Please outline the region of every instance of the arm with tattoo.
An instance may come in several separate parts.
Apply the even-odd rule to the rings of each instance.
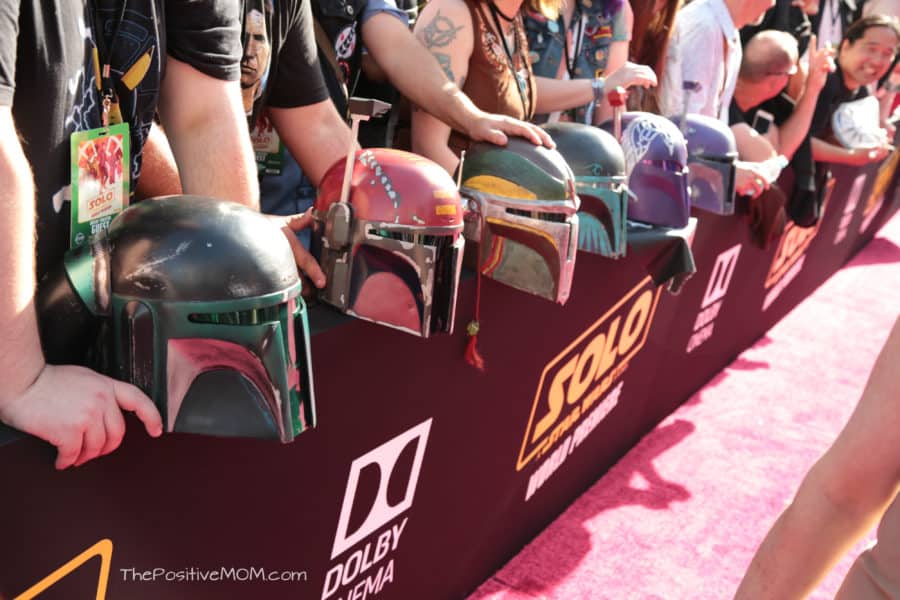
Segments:
[[[442,15],[439,10],[433,19],[424,27],[421,38],[425,46],[437,60],[450,81],[456,82],[451,64],[450,55],[442,50],[452,43],[463,26],[458,26],[449,18]]]
[[[451,129],[455,129],[474,139],[506,144],[508,134],[523,136],[538,144],[553,144],[545,133],[534,126],[505,116],[488,114],[476,107],[454,82],[463,83],[467,74],[469,60],[473,50],[473,27],[468,9],[462,0],[432,0],[419,18],[415,37],[396,19],[386,14],[375,15],[363,25],[363,41],[390,80],[419,110],[414,110],[412,136],[413,150],[438,162],[452,173],[458,161],[447,145]]]

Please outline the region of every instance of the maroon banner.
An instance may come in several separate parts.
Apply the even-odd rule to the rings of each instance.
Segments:
[[[745,217],[702,214],[692,246],[698,272],[676,297],[656,286],[647,274],[646,259],[633,253],[619,262],[580,253],[570,300],[564,308],[485,279],[482,284],[480,345],[488,366],[481,374],[463,361],[464,325],[474,313],[474,278],[461,285],[457,333],[425,340],[365,322],[341,318],[322,306],[310,311],[315,331],[312,342],[318,403],[318,426],[290,444],[172,434],[150,440],[132,418],[123,446],[112,455],[60,473],[53,469],[53,448],[33,438],[6,435],[0,450],[0,535],[0,595],[45,598],[203,599],[244,597],[337,600],[372,598],[462,598],[493,573],[655,425],[843,264],[898,207],[895,167],[862,170],[835,168],[835,188],[817,228],[791,228],[767,250],[753,245]],[[669,432],[674,443],[691,432],[684,425]]]

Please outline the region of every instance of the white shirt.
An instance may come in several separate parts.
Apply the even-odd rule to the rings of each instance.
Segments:
[[[695,0],[678,12],[674,32],[669,44],[661,91],[662,112],[666,116],[682,115],[686,93],[689,113],[697,113],[718,118],[727,124],[729,107],[733,96],[742,58],[740,35],[723,0]],[[683,81],[699,82],[701,88],[697,91],[683,91]]]
[[[840,0],[825,0],[820,3],[821,18],[817,35],[817,46],[820,50],[828,44],[835,48],[839,48],[843,35],[843,26],[840,13]]]

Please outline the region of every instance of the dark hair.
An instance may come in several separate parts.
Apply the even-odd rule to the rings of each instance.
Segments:
[[[665,67],[665,61],[670,37],[673,30],[676,15],[682,4],[682,0],[666,0],[663,10],[659,12],[653,11],[655,0],[637,0],[631,4],[634,17],[632,32],[632,38],[629,50],[629,61],[650,66],[661,80]],[[659,113],[659,103],[655,92],[643,94],[645,101],[640,103],[640,110]],[[632,94],[636,99],[640,94]]]
[[[847,41],[851,45],[863,37],[868,29],[875,27],[885,27],[891,30],[895,34],[900,44],[900,23],[895,17],[879,14],[867,16],[857,20],[849,26],[844,35],[843,41]]]

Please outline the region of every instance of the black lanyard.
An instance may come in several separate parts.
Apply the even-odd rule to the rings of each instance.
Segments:
[[[580,7],[580,3],[576,0],[575,9],[572,16],[571,29],[572,36],[574,43],[574,48],[571,56],[569,49],[569,28],[565,27],[563,16],[560,14],[557,21],[561,30],[563,31],[563,41],[566,64],[567,69],[570,79],[575,79],[576,75],[575,71],[577,62],[582,46],[585,26]]]
[[[529,99],[526,93],[525,87],[527,83],[521,80],[518,72],[516,71],[512,53],[507,42],[500,23],[499,11],[492,0],[488,3],[498,35],[500,39],[507,58],[507,63],[515,81],[522,105],[524,113],[523,119],[529,119]],[[504,15],[504,19],[513,23],[513,31],[517,44],[517,51],[520,38],[519,21],[518,13],[513,19],[509,19]]]
[[[124,19],[127,1],[121,0],[121,5],[117,20],[113,24],[111,42],[108,47],[101,19],[96,5],[98,0],[93,0],[89,3],[92,20],[93,34],[100,74],[100,90],[102,99],[101,120],[104,127],[108,126],[108,118],[110,106],[113,102],[117,102],[114,84],[111,75],[111,60],[118,36],[119,29]]]

